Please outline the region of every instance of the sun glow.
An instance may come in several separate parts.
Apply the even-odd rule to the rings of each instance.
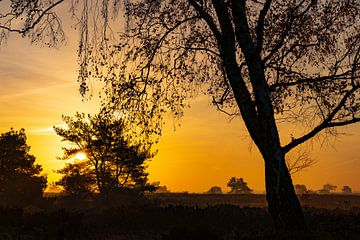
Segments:
[[[75,164],[83,161],[87,159],[87,157],[85,153],[83,152],[79,152],[75,154],[71,157],[66,160],[66,163]]]
[[[75,158],[74,156],[75,160],[79,160],[82,161],[86,159],[87,158],[86,154],[82,152],[78,152],[75,156]]]

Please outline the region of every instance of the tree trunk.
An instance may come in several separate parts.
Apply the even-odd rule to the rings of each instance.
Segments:
[[[279,151],[271,153],[271,151],[266,151],[263,155],[265,163],[266,196],[268,204],[268,209],[273,219],[275,227],[278,233],[283,234],[288,234],[290,233],[295,234],[306,233],[306,226],[301,206],[299,201],[295,193],[291,177],[286,165],[284,156],[279,148]]]
[[[290,234],[296,236],[302,235],[307,233],[304,217],[300,203],[296,195],[290,174],[286,165],[285,159],[285,155],[281,146],[279,135],[270,98],[266,90],[264,94],[259,94],[258,100],[259,124],[260,131],[256,132],[262,140],[258,145],[265,162],[265,171],[266,195],[269,211],[273,219],[275,227],[278,233],[287,235]]]
[[[230,70],[228,75],[243,119],[248,130],[252,138],[263,156],[265,163],[266,196],[268,204],[269,211],[273,219],[277,232],[281,233],[302,232],[306,233],[306,226],[300,203],[295,193],[290,174],[285,163],[285,157],[282,151],[279,136],[269,95],[265,90],[258,98],[261,103],[257,105],[258,116],[252,105],[251,98],[246,96],[247,92],[243,95],[239,94],[239,89],[244,89],[244,87],[235,84],[242,81],[236,82],[236,79],[241,79],[241,75],[235,71]],[[232,76],[231,72],[236,72]]]
[[[285,157],[282,150],[278,131],[274,114],[271,96],[265,73],[265,67],[261,57],[261,52],[256,44],[253,40],[248,21],[246,10],[246,1],[231,1],[231,6],[232,20],[229,14],[228,7],[225,1],[221,1],[213,0],[212,3],[216,11],[217,18],[219,22],[220,32],[213,23],[208,21],[209,26],[217,40],[224,68],[242,117],[249,132],[251,137],[259,149],[265,161],[266,188],[269,211],[274,221],[276,229],[279,233],[303,232],[306,228],[305,222],[300,203],[295,193],[290,174],[285,163]],[[249,73],[242,73],[236,57],[236,41],[240,47]],[[250,79],[251,89],[245,84]]]

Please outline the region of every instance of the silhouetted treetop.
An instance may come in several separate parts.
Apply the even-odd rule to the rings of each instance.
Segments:
[[[75,117],[63,116],[67,128],[54,127],[57,134],[63,138],[63,141],[69,142],[72,146],[63,148],[65,154],[61,159],[66,160],[75,156],[80,152],[86,154],[86,158],[77,163],[69,164],[63,169],[58,172],[64,174],[62,179],[57,183],[64,187],[66,191],[76,194],[98,191],[103,194],[122,188],[134,188],[142,190],[152,189],[152,187],[148,182],[146,170],[146,161],[153,157],[151,150],[151,143],[140,142],[133,136],[128,134],[126,126],[121,118],[117,118],[113,116],[100,113],[96,115],[87,115],[83,113],[76,113]]]
[[[1,175],[12,174],[16,172],[19,173],[23,173],[32,175],[40,173],[42,169],[40,165],[35,164],[35,157],[29,153],[30,147],[26,142],[27,138],[26,139],[25,129],[20,129],[20,131],[16,131],[12,129],[8,132],[0,134],[0,171]]]
[[[221,187],[217,186],[213,186],[205,193],[210,194],[223,194]]]
[[[335,191],[337,187],[336,185],[328,184],[324,184],[322,190],[321,188],[318,192],[322,194],[329,194],[333,191]]]
[[[235,194],[250,194],[253,190],[249,188],[246,182],[241,178],[232,177],[231,179],[230,177],[228,184],[227,182],[227,186],[231,188],[231,191],[228,193]]]
[[[342,191],[341,189],[342,193],[347,194],[351,194],[352,192],[352,188],[350,186],[347,185],[343,186]]]
[[[35,201],[41,198],[46,187],[47,181],[45,176],[41,176],[42,167],[38,164],[35,164],[35,157],[29,153],[30,147],[26,142],[27,139],[24,128],[17,131],[11,128],[11,130],[0,135],[0,204],[13,205],[17,205],[21,206],[30,204]]]

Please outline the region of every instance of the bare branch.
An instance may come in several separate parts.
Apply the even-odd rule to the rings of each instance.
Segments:
[[[270,91],[274,91],[278,88],[285,88],[298,85],[305,84],[318,83],[328,81],[348,80],[352,80],[352,76],[351,75],[353,71],[352,70],[348,70],[348,71],[335,75],[330,75],[315,77],[305,77],[294,81],[286,82],[280,82],[270,85]],[[299,74],[297,73],[292,73],[295,74]]]
[[[345,104],[349,97],[359,89],[360,89],[360,86],[356,86],[351,89],[352,90],[347,91],[339,102],[338,104],[327,117],[327,118],[322,121],[319,125],[314,128],[309,132],[301,137],[293,139],[293,141],[283,147],[282,148],[284,153],[288,152],[293,148],[303,143],[317,134],[326,128],[328,128],[338,126],[343,126],[348,124],[353,123],[359,122],[359,118],[354,117],[354,118],[350,120],[346,120],[339,122],[332,122],[335,116]]]
[[[309,152],[307,151],[303,151],[299,150],[295,155],[287,155],[286,158],[286,164],[291,175],[293,175],[300,172],[301,171],[312,166],[316,163],[316,160],[312,158],[311,157]]]

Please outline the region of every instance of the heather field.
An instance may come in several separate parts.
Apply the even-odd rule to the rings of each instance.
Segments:
[[[41,206],[22,208],[0,208],[0,239],[47,239],[72,239],[76,240],[125,239],[189,240],[216,239],[232,240],[239,239],[360,239],[360,196],[352,195],[313,195],[302,197],[305,216],[311,235],[303,236],[298,235],[286,236],[275,235],[271,218],[266,208],[264,195],[216,195],[194,194],[173,194],[152,194],[145,197],[130,195],[108,199],[79,200],[66,197],[58,197],[45,200]]]
[[[171,204],[171,205],[194,206],[203,207],[222,204],[234,205],[242,207],[267,207],[266,198],[264,194],[200,194],[178,193],[164,193],[162,194],[151,194],[147,195],[148,198],[157,201],[160,205],[165,206]],[[351,195],[335,194],[326,195],[320,194],[312,194],[310,195],[300,195],[299,198],[303,206],[312,208],[339,209],[348,210],[354,208],[360,208],[360,195],[358,194]]]

